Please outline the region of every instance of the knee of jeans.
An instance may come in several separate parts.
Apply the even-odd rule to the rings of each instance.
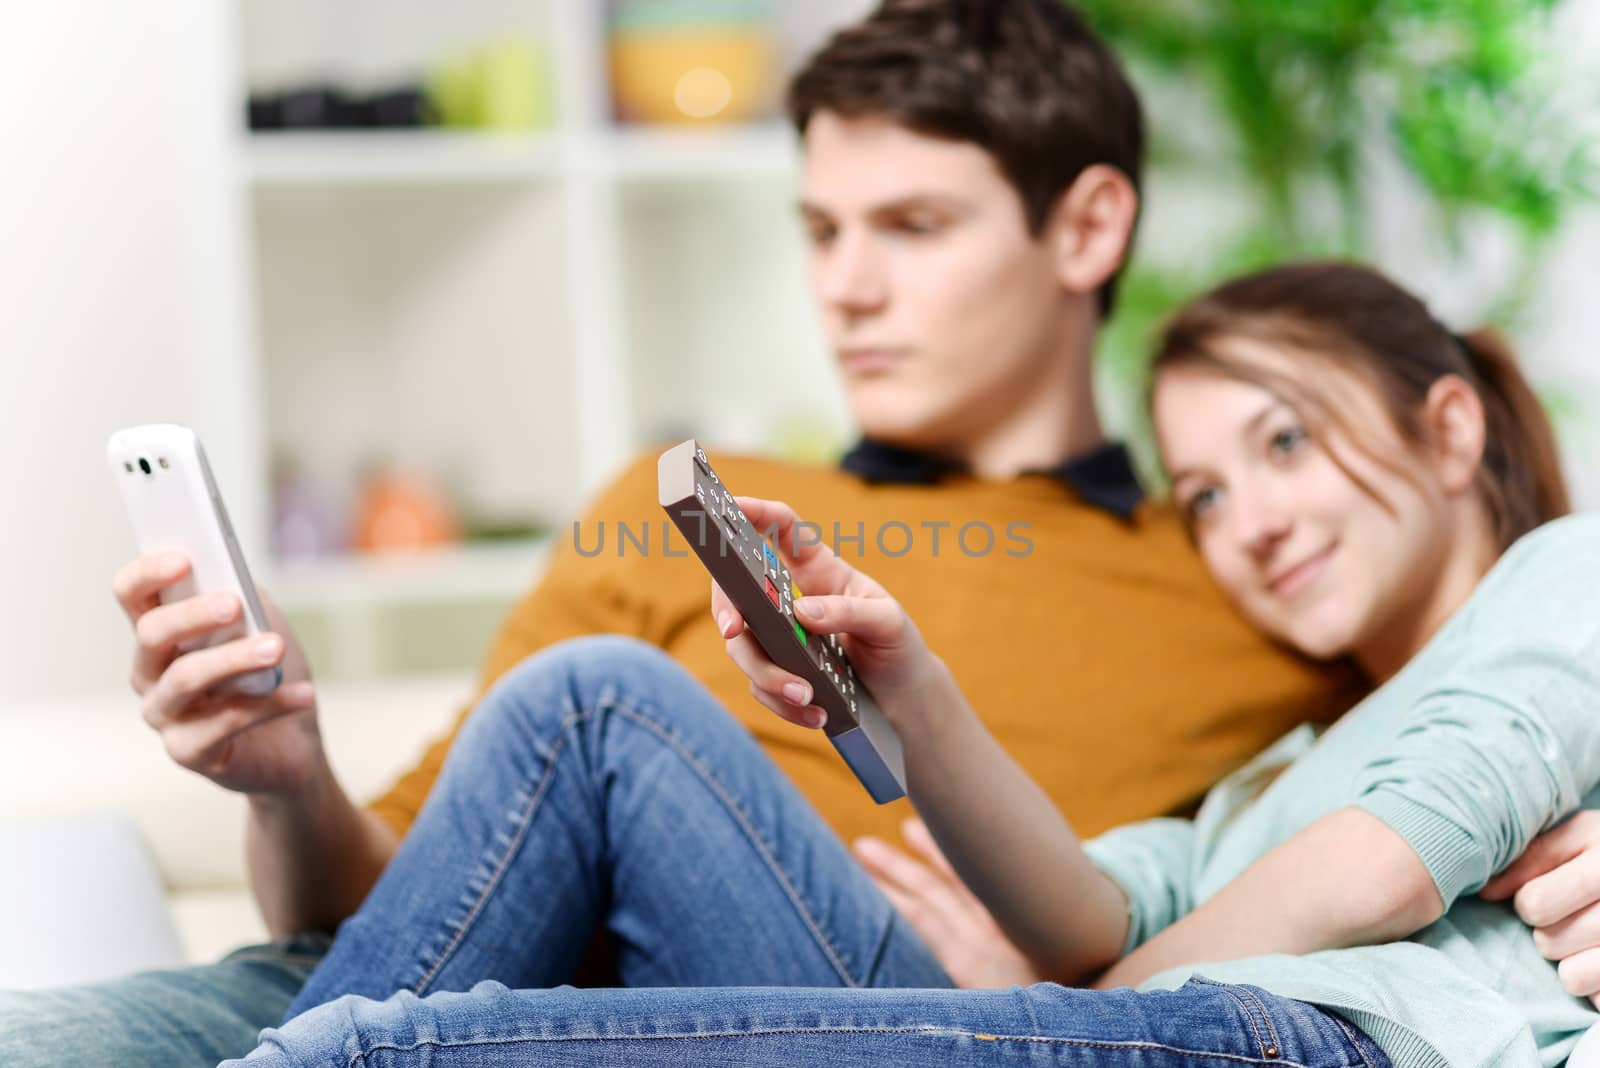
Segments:
[[[382,1000],[349,994],[311,1009],[276,1028],[262,1031],[260,1046],[247,1060],[262,1059],[269,1065],[281,1063],[301,1068],[326,1065],[342,1068],[363,1063],[376,1047],[414,1048],[424,1044],[430,1036],[430,1016],[420,1008],[428,1002],[407,991],[400,991]]]
[[[365,1015],[371,1006],[382,1005],[355,995],[347,995],[306,1011],[277,1027],[262,1030],[257,1048],[245,1058],[244,1063],[270,1068],[279,1065],[309,1068],[313,1066],[348,1066],[364,1051],[362,1027],[358,1022],[358,1015]]]
[[[639,639],[618,635],[586,636],[557,643],[524,658],[497,681],[473,712],[462,741],[470,743],[480,742],[496,752],[512,740],[526,752],[538,752],[568,722],[618,692],[620,686],[649,689],[647,680],[664,672],[683,672],[663,650]]]
[[[246,1061],[300,1068],[364,1064],[374,1050],[421,1051],[464,1025],[477,1027],[484,1020],[515,1019],[516,999],[512,991],[496,981],[477,982],[469,993],[436,993],[423,998],[404,990],[380,1000],[348,994],[295,1017],[280,1027],[262,1032],[261,1045]]]

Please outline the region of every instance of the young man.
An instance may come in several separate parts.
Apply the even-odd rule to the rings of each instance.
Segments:
[[[736,491],[784,499],[900,596],[1002,742],[1085,832],[1186,807],[1207,787],[1301,720],[1334,717],[1355,699],[1345,673],[1317,670],[1266,645],[1215,594],[1170,507],[1143,499],[1125,452],[1105,442],[1089,389],[1095,332],[1111,310],[1136,218],[1144,132],[1137,100],[1111,55],[1060,0],[895,0],[835,38],[793,81],[790,107],[806,146],[801,211],[812,241],[812,286],[863,437],[838,468],[804,467],[714,453],[713,462]],[[356,908],[419,810],[451,744],[445,737],[380,801],[361,809],[343,793],[320,749],[314,689],[289,627],[267,658],[286,661],[286,685],[264,702],[219,702],[206,695],[216,681],[264,662],[244,643],[178,656],[177,643],[222,624],[239,606],[209,599],[159,607],[158,592],[182,573],[168,561],[143,557],[120,571],[115,587],[137,633],[134,682],[176,762],[250,796],[249,855],[253,886],[274,936],[331,931]],[[609,631],[637,636],[666,649],[725,702],[845,838],[888,831],[908,814],[904,803],[876,809],[819,734],[786,728],[753,702],[709,615],[709,579],[693,557],[662,552],[653,453],[640,457],[593,505],[502,629],[484,664],[483,687],[531,653],[566,638]],[[257,1030],[277,1022],[322,945],[300,938],[204,967],[49,995],[0,997],[0,1063],[19,1066],[110,1061],[123,1065],[210,1064],[253,1048]],[[652,552],[618,551],[617,527],[655,528]],[[605,524],[605,551],[589,557]]]

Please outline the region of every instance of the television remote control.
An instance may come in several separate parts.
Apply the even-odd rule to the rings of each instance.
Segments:
[[[811,683],[814,704],[827,711],[825,734],[877,803],[886,803],[905,796],[904,762],[900,740],[880,708],[857,678],[836,635],[811,635],[794,617],[793,602],[802,595],[778,553],[747,519],[693,438],[665,451],[658,460],[659,501],[743,617],[751,633],[775,664]]]

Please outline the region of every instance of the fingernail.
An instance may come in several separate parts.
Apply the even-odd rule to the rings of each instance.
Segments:
[[[808,598],[802,598],[794,603],[794,608],[797,613],[814,621],[820,621],[824,614],[822,605]]]
[[[784,685],[783,694],[792,704],[801,705],[808,704],[811,698],[810,686],[800,682],[791,682]]]
[[[256,641],[253,651],[258,660],[269,661],[278,656],[279,648],[279,639],[275,636],[268,636]]]
[[[719,632],[722,636],[727,637],[733,625],[733,617],[731,613],[725,612],[717,617]]]
[[[821,729],[827,724],[827,716],[826,712],[820,709],[813,709],[807,714],[806,719],[808,725],[814,729]]]
[[[224,596],[218,598],[214,606],[214,614],[217,621],[226,621],[231,618],[234,608],[234,603],[231,597]]]
[[[298,704],[309,701],[314,695],[314,685],[309,681],[301,681],[292,684],[286,688],[285,697],[289,702]]]
[[[173,552],[165,554],[162,558],[160,566],[161,574],[165,577],[174,577],[181,571],[185,564],[185,557],[180,553]]]

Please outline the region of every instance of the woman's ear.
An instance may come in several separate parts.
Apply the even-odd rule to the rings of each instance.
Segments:
[[[1059,281],[1070,292],[1088,294],[1096,293],[1122,267],[1128,254],[1138,211],[1138,195],[1131,180],[1119,168],[1098,163],[1085,169],[1059,199],[1047,223],[1046,236],[1052,251]]]
[[[1420,414],[1420,423],[1435,470],[1447,492],[1454,494],[1470,490],[1475,482],[1485,449],[1486,425],[1483,403],[1477,392],[1466,380],[1456,375],[1443,375],[1430,387]]]

